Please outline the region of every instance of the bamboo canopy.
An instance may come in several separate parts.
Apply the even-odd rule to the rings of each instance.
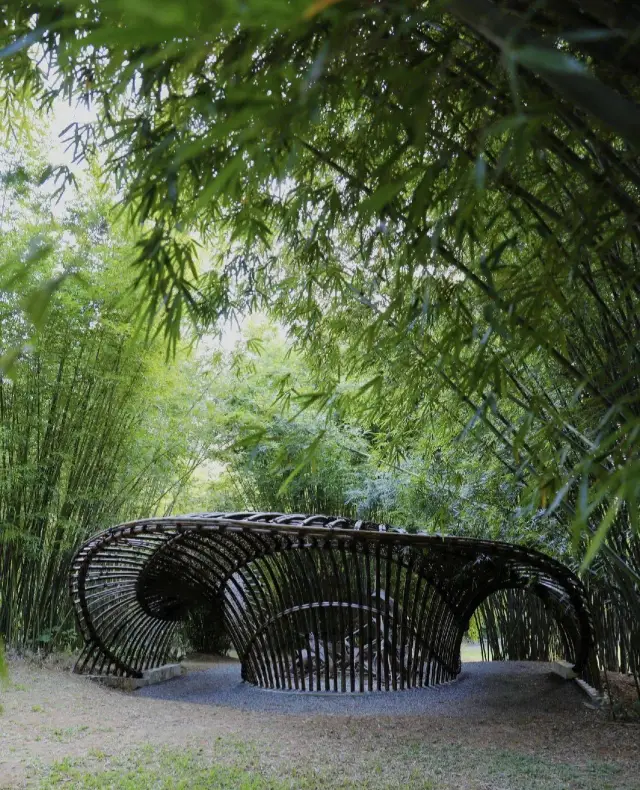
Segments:
[[[579,673],[587,670],[594,645],[593,628],[585,591],[576,576],[562,564],[537,551],[509,543],[415,533],[374,523],[317,515],[242,512],[206,514],[139,520],[114,527],[90,539],[75,556],[70,579],[71,594],[85,646],[76,666],[76,672],[140,677],[144,671],[169,661],[181,628],[195,610],[220,615],[240,660],[244,679],[261,687],[307,691],[355,691],[392,690],[432,685],[454,680],[461,670],[460,646],[474,612],[490,596],[503,590],[520,590],[539,597],[555,622],[565,654]]]

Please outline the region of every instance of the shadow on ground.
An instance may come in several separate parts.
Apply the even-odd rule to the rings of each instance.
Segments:
[[[533,662],[466,662],[457,680],[445,685],[399,691],[354,693],[279,691],[261,689],[240,680],[240,663],[236,660],[218,661],[209,664],[201,660],[187,664],[187,674],[167,682],[141,689],[135,693],[140,697],[219,706],[289,715],[384,716],[395,715],[438,715],[453,717],[495,712],[497,708],[512,712],[526,708],[530,713],[573,710],[577,712],[582,706],[584,698],[575,684],[560,679],[551,673],[549,664]]]

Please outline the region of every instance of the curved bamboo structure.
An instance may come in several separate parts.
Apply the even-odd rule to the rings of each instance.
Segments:
[[[70,579],[71,594],[85,646],[75,671],[138,677],[146,670],[167,663],[178,631],[191,611],[204,609],[222,619],[241,662],[243,679],[263,687],[315,691],[373,691],[426,686],[453,680],[460,671],[460,645],[473,613],[487,597],[500,590],[525,590],[538,596],[556,620],[566,656],[580,673],[586,668],[593,642],[593,629],[583,586],[568,568],[537,551],[507,543],[415,533],[367,522],[332,517],[259,513],[212,513],[187,516],[140,520],[114,527],[90,539],[75,556]]]

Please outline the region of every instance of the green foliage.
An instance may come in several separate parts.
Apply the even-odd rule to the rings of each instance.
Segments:
[[[470,437],[456,439],[446,419],[431,418],[429,429],[412,444],[405,445],[403,459],[395,464],[387,454],[378,434],[353,421],[346,421],[338,409],[319,408],[311,387],[313,371],[303,357],[295,352],[279,330],[263,317],[247,320],[233,349],[216,360],[216,374],[207,391],[208,415],[205,431],[216,438],[209,451],[208,472],[201,481],[196,480],[177,507],[182,511],[240,509],[335,513],[396,524],[407,528],[498,539],[523,541],[567,559],[571,553],[568,539],[558,532],[554,518],[537,518],[520,505],[520,493],[488,449],[482,455]]]
[[[301,476],[329,451],[337,423],[353,426],[387,471],[417,456],[437,478],[440,462],[419,446],[436,414],[437,449],[459,434],[493,459],[485,482],[497,492],[498,468],[509,478],[505,497],[528,523],[549,525],[563,551],[570,539],[591,584],[606,579],[624,604],[626,621],[640,622],[639,450],[640,402],[640,267],[637,206],[640,201],[637,14],[620,15],[614,5],[545,2],[492,4],[491,0],[380,4],[269,2],[211,4],[170,0],[124,8],[119,0],[100,0],[90,5],[47,1],[35,8],[6,3],[1,56],[7,112],[20,118],[19,103],[26,98],[46,106],[67,94],[96,108],[95,123],[71,125],[65,135],[80,160],[100,154],[104,172],[117,182],[125,216],[136,229],[135,283],[145,298],[141,313],[151,336],[159,330],[174,351],[185,316],[204,328],[256,309],[266,310],[284,326],[314,373],[303,392],[290,379],[281,396],[324,415],[299,431],[284,423],[256,424],[240,487],[245,500],[293,503],[287,492],[299,484],[298,498],[337,495],[337,478],[317,490]],[[64,268],[38,282],[25,306],[34,319],[57,298]],[[415,508],[448,526],[454,521],[430,490]],[[460,520],[482,523],[475,501],[457,485]],[[373,501],[370,489],[352,480],[349,461],[344,486]],[[389,504],[409,519],[412,506],[394,493]],[[482,471],[466,469],[472,491],[481,489]],[[48,255],[47,239],[32,251],[36,262]],[[18,332],[7,352],[24,347],[25,335]],[[268,482],[274,463],[287,472]],[[64,185],[70,173],[49,170]],[[264,443],[269,428],[279,445]]]
[[[576,31],[572,11],[540,4],[508,14],[485,1],[486,17],[463,0],[452,1],[444,18],[440,4],[395,5],[381,16],[376,5],[286,3],[214,6],[163,0],[150,12],[144,5],[123,15],[120,3],[104,0],[89,7],[43,5],[35,15],[9,4],[4,55],[8,97],[25,90],[46,102],[70,90],[97,108],[96,124],[68,129],[68,139],[82,158],[102,144],[106,170],[116,177],[132,220],[142,226],[135,277],[148,296],[144,314],[151,328],[161,311],[165,335],[174,346],[184,314],[201,321],[262,304],[276,313],[311,356],[323,378],[318,404],[333,403],[337,395],[361,414],[372,412],[395,453],[422,427],[426,409],[447,407],[461,424],[483,421],[495,437],[494,450],[507,470],[530,487],[532,506],[563,511],[563,523],[574,523],[576,544],[593,538],[588,563],[599,546],[638,582],[639,571],[617,545],[637,518],[637,255],[638,145],[637,68],[631,47],[621,59],[614,54],[635,36],[636,18],[612,28],[598,16]],[[206,275],[198,274],[199,241],[216,245],[220,260]],[[344,372],[369,385],[340,393]],[[46,81],[38,63],[55,63],[58,76]],[[37,40],[45,55],[36,63],[28,48]],[[621,40],[613,50],[605,42],[612,36]]]
[[[68,568],[75,549],[89,534],[126,518],[163,512],[185,486],[203,451],[197,428],[198,381],[193,375],[196,365],[182,358],[169,367],[164,364],[165,349],[161,343],[146,344],[129,322],[135,298],[131,294],[130,241],[105,219],[106,206],[95,196],[86,195],[86,205],[73,205],[57,220],[41,205],[23,204],[0,244],[0,259],[10,263],[33,237],[46,240],[47,254],[30,262],[23,277],[4,290],[0,304],[0,353],[19,348],[8,375],[0,375],[0,632],[11,646],[45,650],[76,647],[77,639],[68,597]],[[41,283],[49,293],[47,309],[33,312],[33,300],[23,294],[39,293]],[[48,288],[61,271],[74,271],[62,288]]]
[[[205,398],[207,414],[204,425],[204,432],[213,438],[199,485],[197,473],[193,484],[177,504],[179,510],[277,510],[297,512],[350,512],[354,509],[349,503],[349,489],[366,475],[366,444],[358,427],[341,424],[337,415],[322,415],[306,400],[310,379],[308,367],[292,350],[279,330],[262,317],[247,322],[233,350],[221,354],[214,363],[215,374],[211,375]],[[297,392],[288,391],[293,382]]]

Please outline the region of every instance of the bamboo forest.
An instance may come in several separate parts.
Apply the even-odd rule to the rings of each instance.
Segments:
[[[637,788],[640,742],[640,7],[618,0],[42,0],[2,3],[0,11],[0,436],[0,787],[228,788],[405,787],[471,790]],[[151,675],[169,666],[180,676],[158,685]]]

